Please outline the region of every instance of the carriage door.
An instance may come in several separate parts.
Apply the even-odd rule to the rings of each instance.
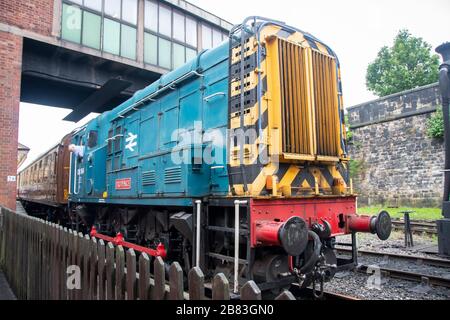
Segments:
[[[109,131],[108,130],[107,148],[106,152],[107,156],[106,158],[107,184],[108,188],[107,189],[108,195],[114,196],[115,190],[115,186],[117,173],[122,169],[122,156],[123,132],[123,125],[122,121],[118,122],[114,122]]]
[[[140,112],[136,111],[125,119],[125,124],[123,134],[124,134],[123,143],[123,160],[128,171],[130,176],[132,176],[134,183],[137,176],[136,170],[138,166],[139,152],[139,136],[140,132],[139,128],[140,124]]]
[[[129,198],[137,196],[137,172],[139,152],[139,127],[140,115],[138,111],[127,118],[116,123],[111,128],[108,134],[107,163],[108,177],[108,193],[113,197]]]
[[[90,130],[87,135],[87,144],[86,155],[87,159],[86,176],[86,195],[98,198],[103,198],[106,190],[106,169],[105,165],[106,151],[106,146],[102,143],[100,146],[99,139],[99,134],[98,130]]]

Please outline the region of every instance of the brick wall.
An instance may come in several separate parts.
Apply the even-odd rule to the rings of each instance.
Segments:
[[[7,182],[7,176],[15,176],[17,171],[18,133],[20,94],[22,55],[22,37],[17,36],[4,32],[0,32],[0,204],[15,210],[16,182]]]
[[[46,36],[50,36],[52,31],[53,17],[53,12],[54,0],[0,0],[0,22],[27,30],[35,32]]]
[[[15,210],[16,186],[16,182],[7,182],[8,176],[15,176],[17,171],[17,161],[19,112],[21,80],[23,37],[0,31],[0,204]],[[0,23],[10,26],[33,32],[45,36],[51,36],[53,21],[53,12],[54,0],[0,0]]]
[[[365,205],[387,205],[437,207],[441,205],[443,189],[444,145],[442,139],[432,139],[427,136],[427,121],[441,104],[441,99],[438,84],[420,88],[356,106],[348,109],[349,120],[354,134],[350,147],[350,154],[359,168],[354,179],[355,186],[360,196],[360,204]]]

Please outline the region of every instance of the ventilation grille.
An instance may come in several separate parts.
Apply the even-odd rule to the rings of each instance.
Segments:
[[[340,150],[339,146],[340,140],[339,114],[336,69],[336,64],[334,59],[319,52],[279,39],[278,43],[280,71],[283,130],[283,153],[310,156],[322,156],[339,157]]]
[[[312,154],[311,133],[310,110],[307,93],[308,89],[307,76],[306,72],[305,49],[285,41],[279,41],[281,84],[283,110],[282,114],[283,118],[283,147],[285,153],[300,154],[307,155]]]
[[[315,111],[317,143],[317,154],[327,156],[339,156],[339,136],[340,128],[339,128],[337,92],[336,75],[336,66],[333,59],[318,52],[312,50],[312,60],[313,70]]]
[[[165,184],[176,184],[181,183],[181,167],[176,167],[174,168],[169,168],[165,170],[165,176],[164,180]]]
[[[142,185],[145,186],[152,186],[156,184],[156,175],[155,171],[146,171],[148,172],[143,172],[142,177]]]

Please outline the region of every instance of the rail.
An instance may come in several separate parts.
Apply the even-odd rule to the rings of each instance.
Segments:
[[[446,268],[450,268],[450,260],[436,257],[430,257],[415,255],[410,255],[393,253],[380,251],[366,250],[362,250],[358,250],[358,254],[362,256],[385,257],[389,258],[409,261],[413,262],[417,264],[423,264],[438,267]],[[336,249],[338,253],[347,254],[351,254],[353,250],[349,249],[340,247]]]
[[[410,223],[411,227],[411,231],[414,233],[423,233],[433,235],[437,235],[437,227],[436,222],[415,221],[413,219]],[[394,229],[397,230],[404,230],[405,228],[405,222],[402,220],[393,220],[392,223]]]

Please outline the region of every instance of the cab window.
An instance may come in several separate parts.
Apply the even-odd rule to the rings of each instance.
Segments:
[[[93,130],[89,132],[88,139],[88,146],[90,149],[95,148],[98,144],[98,131],[94,130]]]

